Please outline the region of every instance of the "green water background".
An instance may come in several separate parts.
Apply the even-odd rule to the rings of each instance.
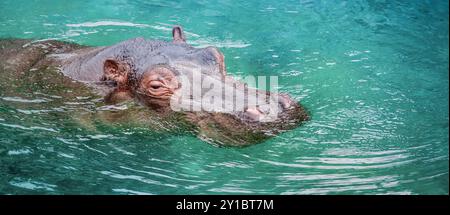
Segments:
[[[279,91],[287,92],[307,107],[313,119],[305,125],[260,144],[243,149],[214,147],[191,135],[175,135],[168,133],[154,133],[151,129],[124,125],[118,126],[97,126],[94,132],[69,122],[46,103],[35,106],[30,105],[30,100],[11,99],[11,95],[0,91],[0,193],[5,194],[448,194],[449,186],[448,82],[449,56],[448,1],[308,1],[223,1],[142,1],[136,0],[56,1],[44,0],[40,1],[2,0],[0,4],[0,38],[58,39],[92,46],[109,45],[134,37],[140,37],[169,40],[171,25],[180,24],[185,28],[189,44],[196,46],[216,45],[225,54],[228,73],[232,75],[279,75]],[[46,96],[36,95],[37,100]]]

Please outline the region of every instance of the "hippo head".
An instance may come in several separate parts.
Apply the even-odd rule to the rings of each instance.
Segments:
[[[290,98],[287,94],[281,94],[276,92],[250,88],[248,84],[227,76],[224,56],[216,47],[195,48],[187,44],[181,27],[177,26],[172,29],[173,41],[169,42],[136,39],[118,46],[124,54],[120,59],[108,59],[104,61],[104,75],[106,79],[115,81],[119,88],[129,88],[136,99],[149,108],[167,113],[183,113],[186,119],[196,125],[199,136],[213,143],[217,143],[221,145],[237,145],[242,146],[256,143],[281,132],[296,127],[303,121],[308,120],[308,115],[299,103]],[[267,83],[268,79],[264,79],[266,86],[277,83]],[[255,76],[253,80],[261,79]],[[273,76],[271,80],[276,80]]]

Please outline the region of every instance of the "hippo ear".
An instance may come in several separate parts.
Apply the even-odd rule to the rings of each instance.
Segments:
[[[122,85],[126,84],[128,77],[129,72],[130,74],[130,67],[127,63],[115,60],[116,59],[106,59],[104,63],[104,69],[103,80],[110,80],[115,81],[118,85]]]
[[[173,42],[178,43],[185,43],[186,41],[183,31],[182,27],[180,26],[174,26],[172,30]]]
[[[223,54],[215,47],[209,46],[211,47],[207,47],[206,50],[213,55],[216,60],[217,65],[218,63],[219,69],[219,70],[222,76],[226,76],[226,70],[224,58],[225,58]]]
[[[117,72],[118,68],[118,64],[117,61],[111,59],[107,59],[106,61],[105,59],[104,66],[104,72],[107,73],[113,73]]]

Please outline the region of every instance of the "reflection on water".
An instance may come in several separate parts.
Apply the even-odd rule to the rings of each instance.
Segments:
[[[133,103],[125,103],[112,106],[103,104],[99,98],[80,88],[65,93],[45,82],[32,85],[23,84],[26,80],[9,80],[9,75],[1,73],[0,100],[0,194],[42,193],[145,194],[417,194],[448,194],[448,2],[430,3],[419,1],[357,1],[336,3],[309,1],[200,2],[144,1],[81,1],[60,2],[47,0],[38,2],[22,1],[1,1],[0,38],[6,37],[66,40],[88,45],[109,45],[133,37],[169,39],[171,26],[178,23],[185,27],[189,42],[196,46],[218,45],[225,54],[228,72],[233,75],[279,75],[280,90],[303,102],[312,115],[312,120],[304,125],[257,145],[246,148],[218,148],[205,143],[176,125],[156,119]]]

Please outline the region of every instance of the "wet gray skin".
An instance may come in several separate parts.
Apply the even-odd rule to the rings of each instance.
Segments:
[[[17,77],[30,72],[30,69],[40,71],[57,70],[64,74],[58,77],[48,76],[45,81],[63,80],[57,84],[62,88],[74,88],[69,94],[94,94],[103,98],[102,102],[110,104],[133,100],[145,107],[134,113],[142,122],[144,117],[151,128],[157,128],[154,122],[155,118],[159,122],[163,121],[168,125],[184,125],[176,127],[190,130],[203,139],[211,143],[219,145],[244,146],[261,142],[272,136],[296,127],[309,117],[301,105],[286,95],[248,88],[245,84],[227,76],[223,55],[216,47],[195,48],[186,43],[181,27],[173,28],[173,41],[148,40],[141,38],[131,39],[109,47],[87,47],[56,41],[32,42],[24,40],[1,40],[0,73],[3,79],[17,80]],[[202,102],[206,95],[213,96],[216,102]],[[2,87],[2,92],[14,91],[13,86]],[[264,98],[261,104],[249,98]],[[208,85],[199,91],[194,90],[203,84]],[[223,103],[232,104],[235,106],[224,107]],[[233,93],[225,95],[223,89]],[[147,116],[139,112],[148,112]],[[133,120],[127,115],[127,120]],[[198,109],[192,110],[195,105]]]

